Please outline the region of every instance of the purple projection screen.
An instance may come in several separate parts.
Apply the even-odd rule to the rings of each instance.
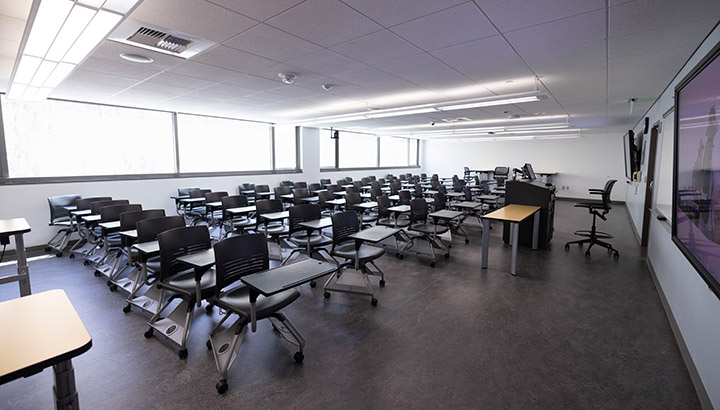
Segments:
[[[720,144],[718,133],[718,110],[720,110],[720,58],[717,58],[720,48],[716,46],[714,50],[679,84],[675,91],[675,148],[673,234],[673,240],[706,281],[712,290],[720,297],[720,148],[715,147]]]

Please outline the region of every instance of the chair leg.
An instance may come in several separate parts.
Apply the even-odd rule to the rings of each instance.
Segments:
[[[306,341],[302,335],[283,312],[276,312],[268,318],[272,324],[274,329],[277,331],[279,336],[291,344],[298,347],[300,355],[302,354]]]
[[[229,328],[218,333],[217,330],[224,320],[228,318],[233,313],[229,312],[216,327],[211,334],[207,346],[212,349],[217,369],[223,380],[227,379],[228,370],[237,358],[237,354],[244,338],[247,332],[247,319],[243,317],[238,318]]]

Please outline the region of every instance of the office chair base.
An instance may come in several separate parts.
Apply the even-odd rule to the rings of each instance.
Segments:
[[[194,310],[192,301],[184,300],[165,318],[159,319],[160,313],[168,306],[172,299],[171,297],[158,312],[152,317],[148,323],[151,329],[157,330],[170,340],[181,347],[179,353],[180,359],[185,359],[187,355],[186,343],[193,317]]]
[[[368,276],[380,276],[383,284],[381,286],[385,285],[384,274],[372,261],[368,261],[376,268],[378,272],[374,272],[369,269],[366,264],[361,265],[360,273],[363,280],[364,286],[352,283],[338,283],[346,269],[353,266],[354,261],[349,260],[339,265],[336,273],[330,275],[323,287],[323,294],[326,299],[330,298],[330,292],[337,292],[348,293],[371,296],[371,306],[377,306],[378,302],[374,295],[374,288]]]
[[[565,244],[565,250],[568,251],[571,244],[578,244],[579,247],[581,247],[588,242],[590,245],[585,252],[585,257],[590,257],[590,251],[592,247],[596,245],[605,248],[608,252],[608,253],[612,254],[615,259],[619,259],[619,253],[612,245],[597,238],[591,238],[587,239],[573,241],[570,241]]]
[[[70,228],[66,228],[58,231],[51,239],[46,245],[45,251],[47,252],[54,251],[58,257],[61,257],[69,241],[70,237],[74,231]]]

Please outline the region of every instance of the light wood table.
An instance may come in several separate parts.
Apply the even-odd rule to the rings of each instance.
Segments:
[[[0,277],[0,284],[18,281],[21,296],[26,296],[31,294],[31,290],[30,281],[23,235],[31,230],[30,226],[24,218],[7,219],[0,220],[0,235],[14,236],[17,259],[17,275],[13,275]]]
[[[488,265],[488,255],[489,239],[490,221],[493,220],[505,222],[509,222],[511,227],[512,258],[510,271],[512,275],[516,275],[516,262],[518,245],[519,229],[520,223],[534,214],[532,249],[537,249],[541,207],[524,205],[511,204],[495,211],[482,216],[483,224],[482,268],[486,269]]]
[[[53,366],[55,383],[54,393],[56,409],[79,409],[74,373],[71,359],[89,350],[93,344],[91,338],[64,291],[57,289],[0,303],[0,323],[2,323],[4,336],[0,338],[0,385],[22,377],[27,377],[38,373],[49,366]]]

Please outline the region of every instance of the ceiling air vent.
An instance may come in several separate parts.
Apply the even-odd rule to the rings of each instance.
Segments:
[[[111,35],[109,39],[115,41],[147,49],[185,58],[189,58],[214,47],[217,43],[195,37],[191,35],[177,31],[166,29],[131,19],[126,19]]]

